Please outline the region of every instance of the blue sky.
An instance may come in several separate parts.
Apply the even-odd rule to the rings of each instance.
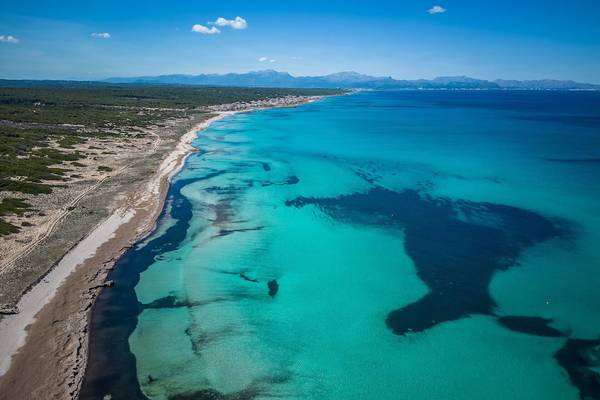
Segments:
[[[368,74],[410,79],[462,74],[480,78],[532,79],[543,78],[566,79],[600,83],[600,1],[536,1],[432,0],[396,1],[282,0],[208,1],[202,0],[138,1],[86,0],[72,1],[17,0],[3,2],[0,11],[0,78],[71,79],[95,79],[117,76],[238,72],[263,69],[274,69],[298,75],[313,75],[352,70]],[[222,25],[214,24],[220,16]]]

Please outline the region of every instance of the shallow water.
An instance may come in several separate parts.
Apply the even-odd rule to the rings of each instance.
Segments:
[[[600,336],[600,256],[596,246],[600,241],[600,94],[588,92],[405,92],[368,92],[333,98],[296,108],[239,114],[215,123],[193,143],[201,151],[191,156],[174,182],[157,231],[122,258],[110,278],[117,284],[102,294],[93,311],[88,372],[80,397],[175,399],[263,399],[275,397],[306,399],[436,399],[555,399],[600,398],[598,371]]]

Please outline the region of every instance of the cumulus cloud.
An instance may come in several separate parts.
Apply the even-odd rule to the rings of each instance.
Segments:
[[[91,34],[91,36],[95,38],[106,39],[112,38],[111,37],[110,33],[106,32],[96,32]]]
[[[277,60],[266,57],[261,57],[257,60],[260,62],[268,62],[272,63],[277,62],[275,61]]]
[[[20,40],[11,35],[0,35],[0,42],[11,43],[18,43],[19,41]]]
[[[239,29],[237,30],[246,29],[247,27],[247,22],[244,18],[237,16],[236,15],[235,19],[229,20],[222,17],[217,18],[217,20],[212,24],[223,27],[224,26],[229,26],[234,29]]]
[[[196,24],[192,26],[192,31],[197,33],[210,35],[217,34],[221,33],[221,32],[218,28],[214,26],[209,28],[203,25],[197,24]]]
[[[214,22],[208,22],[208,26],[197,24],[193,25],[192,30],[194,32],[207,35],[220,34],[221,30],[217,27],[224,27],[228,26],[234,29],[239,30],[247,28],[247,21],[241,17],[237,16],[233,19],[229,20],[225,18],[221,17],[217,18]]]
[[[447,10],[441,6],[437,5],[436,5],[426,11],[430,14],[434,14],[445,13]]]

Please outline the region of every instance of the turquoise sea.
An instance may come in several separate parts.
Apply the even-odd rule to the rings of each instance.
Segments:
[[[109,277],[116,285],[104,291],[93,308],[88,366],[81,399],[361,399],[538,399],[543,400],[600,399],[600,96],[598,92],[460,91],[402,91],[398,92],[365,92],[331,98],[299,107],[238,114],[215,123],[193,143],[197,149],[174,180],[156,231],[125,254]]]

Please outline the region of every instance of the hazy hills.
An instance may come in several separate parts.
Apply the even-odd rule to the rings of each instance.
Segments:
[[[414,80],[399,80],[388,77],[378,77],[361,74],[352,71],[342,72],[321,76],[293,76],[288,73],[270,70],[242,73],[186,75],[180,74],[152,76],[130,77],[117,77],[106,79],[106,83],[184,84],[189,85],[240,86],[304,88],[352,88],[375,89],[491,89],[534,90],[600,90],[600,85],[572,81],[550,80],[528,80],[524,81],[499,79],[492,81],[471,78],[466,76],[458,76],[440,77],[429,80],[424,79]]]

